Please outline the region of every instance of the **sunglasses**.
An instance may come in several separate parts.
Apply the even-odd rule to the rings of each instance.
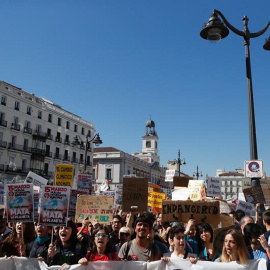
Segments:
[[[104,233],[98,233],[94,236],[96,237],[100,237],[103,238],[108,237],[108,234]]]
[[[126,237],[130,236],[130,233],[128,233],[120,232],[120,236],[124,236],[125,234]]]

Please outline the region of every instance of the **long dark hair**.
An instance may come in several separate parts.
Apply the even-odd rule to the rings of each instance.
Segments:
[[[108,240],[110,240],[109,236],[110,232],[107,226],[101,225],[94,231],[94,234],[98,233],[99,231],[104,230],[105,232],[108,236]],[[106,245],[105,254],[108,255],[110,253],[115,251],[115,247],[112,245],[110,241],[108,241]],[[93,245],[90,251],[90,253],[95,254],[93,253],[97,253],[97,247],[95,243],[95,240],[93,244]]]
[[[78,242],[77,237],[77,227],[75,223],[71,220],[68,220],[67,225],[66,227],[70,227],[72,229],[72,233],[71,233],[70,237],[67,242],[68,245],[75,249],[77,242]],[[59,235],[58,236],[55,241],[55,245],[57,246],[61,246],[62,245]]]

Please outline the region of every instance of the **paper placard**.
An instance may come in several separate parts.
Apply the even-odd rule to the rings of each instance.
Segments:
[[[202,199],[202,195],[204,180],[190,180],[188,186],[189,192],[189,196],[190,200],[195,201],[203,200]]]
[[[122,205],[122,197],[123,189],[122,185],[117,184],[115,190],[115,206]]]
[[[248,216],[252,216],[256,210],[254,204],[247,202],[239,200],[237,204],[236,211],[239,210],[243,210],[246,214]]]
[[[172,191],[172,200],[181,200],[186,201],[188,199],[189,195],[189,189],[187,188],[179,188]]]
[[[32,222],[34,221],[33,198],[33,185],[31,184],[7,184],[6,187],[5,191],[6,197],[6,202],[7,218],[8,222]]]
[[[41,193],[39,209],[39,224],[46,226],[66,226],[67,223],[70,194],[70,186],[51,186],[47,185],[41,187]]]
[[[113,215],[114,201],[114,197],[112,196],[98,195],[100,196],[90,195],[81,195],[77,197],[76,213],[75,218],[76,222],[81,222],[86,218],[87,218],[91,221],[95,221],[99,223],[108,224],[112,221]]]
[[[269,204],[270,202],[270,185],[269,181],[268,183],[269,179],[266,180],[268,180],[267,183],[261,183],[261,187],[264,195],[265,201],[265,203]]]
[[[148,179],[146,178],[123,178],[123,211],[129,212],[131,208],[131,206],[138,206],[137,211],[141,212],[142,211],[147,211],[148,195]]]
[[[186,223],[190,219],[195,219],[198,224],[202,222],[205,223],[214,224],[216,227],[219,222],[220,209],[219,208],[219,201],[202,201],[204,202],[197,201],[184,201],[168,200],[164,200],[162,204],[162,221],[177,222],[182,222]]]
[[[84,192],[81,194],[85,194],[85,192],[90,195],[91,195],[92,191],[92,175],[88,174],[78,174],[77,177],[77,190],[82,191]]]
[[[207,196],[214,197],[221,197],[221,179],[216,177],[208,177],[207,180]]]
[[[153,213],[161,213],[162,207],[162,201],[166,198],[166,194],[165,193],[151,192],[152,191],[148,192],[148,207],[151,207]]]
[[[68,186],[72,189],[73,181],[74,165],[64,164],[56,164],[55,177],[55,185],[58,186]]]
[[[24,183],[30,183],[34,185],[32,186],[38,186],[47,185],[48,181],[48,180],[30,171],[25,179]]]

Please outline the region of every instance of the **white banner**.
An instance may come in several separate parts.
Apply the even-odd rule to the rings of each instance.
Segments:
[[[266,270],[266,259],[252,260],[248,261],[248,265],[246,267],[235,262],[226,263],[214,262],[198,261],[197,264],[191,264],[188,260],[180,259],[172,259],[167,263],[160,261],[152,262],[150,263],[129,261],[131,262],[124,261],[96,262],[92,262],[87,265],[89,266],[74,265],[64,268],[68,270],[123,270],[127,269],[132,270],[199,270],[262,270]],[[31,258],[16,257],[12,258],[6,258],[8,259],[0,258],[0,270],[43,270],[58,270],[60,266],[53,266],[49,267],[43,262],[38,262],[37,259]]]

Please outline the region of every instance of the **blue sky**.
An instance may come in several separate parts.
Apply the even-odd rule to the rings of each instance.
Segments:
[[[0,5],[1,14],[0,19],[0,79],[22,88],[26,91],[51,100],[66,109],[93,123],[103,139],[103,146],[112,146],[129,153],[141,151],[145,125],[150,115],[155,122],[159,138],[159,151],[162,165],[166,165],[166,161],[177,158],[178,148],[188,164],[181,168],[184,172],[192,175],[198,165],[203,174],[214,176],[217,168],[232,170],[243,166],[245,160],[249,160],[248,108],[243,39],[231,32],[227,38],[214,45],[202,39],[199,34],[203,24],[208,20],[214,8],[222,11],[231,24],[241,30],[243,29],[242,17],[246,14],[249,18],[249,27],[251,32],[255,32],[263,28],[270,19],[270,1],[232,0],[223,1],[137,0],[85,0],[9,1],[1,0]],[[269,81],[269,68],[270,52],[262,49],[265,38],[269,37],[270,28],[264,35],[251,41],[251,56],[259,159],[263,159],[266,172],[270,175],[269,139],[270,135],[268,105],[270,100]]]

